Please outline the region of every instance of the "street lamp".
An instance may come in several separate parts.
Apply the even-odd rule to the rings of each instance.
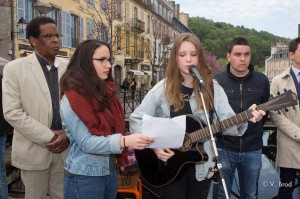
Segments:
[[[18,20],[17,25],[17,32],[15,32],[11,31],[12,48],[12,59],[15,59],[15,38],[14,34],[16,33],[16,34],[20,33],[24,33],[24,32],[26,29],[27,25],[27,21],[22,17]],[[13,27],[12,25],[12,29],[13,31]]]
[[[16,33],[23,33],[26,29],[27,25],[27,21],[22,17],[18,20],[17,24],[18,30],[17,32],[13,32],[12,30],[11,34],[11,38],[13,38],[13,34]]]
[[[17,26],[20,27],[20,32],[23,33],[24,31],[24,29],[25,31],[27,26],[27,22],[22,16],[17,23]]]

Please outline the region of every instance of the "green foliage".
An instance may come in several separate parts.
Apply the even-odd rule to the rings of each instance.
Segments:
[[[227,69],[226,67],[227,67],[228,60],[225,58],[219,58],[218,60],[220,64],[221,70],[223,71]]]
[[[263,67],[261,67],[257,65],[254,66],[254,71],[264,73],[265,72],[265,68]]]
[[[198,36],[204,47],[205,51],[211,52],[219,59],[223,59],[220,63],[223,70],[224,59],[226,60],[227,48],[228,43],[235,37],[239,36],[244,37],[248,40],[251,45],[251,63],[254,65],[258,65],[262,68],[262,63],[265,63],[265,56],[270,56],[271,50],[271,43],[281,40],[281,41],[288,40],[282,37],[276,36],[272,34],[265,31],[259,31],[259,32],[254,29],[249,29],[242,26],[234,26],[230,24],[223,22],[215,22],[210,19],[206,19],[202,17],[190,17],[189,20],[190,24],[189,28]]]

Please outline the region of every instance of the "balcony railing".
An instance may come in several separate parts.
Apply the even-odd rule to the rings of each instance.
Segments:
[[[139,18],[132,18],[131,25],[131,29],[136,32],[139,33],[141,33],[145,31],[145,22],[142,22],[144,21],[137,19]]]
[[[170,44],[170,36],[166,34],[163,34],[161,42],[162,45],[166,45]]]

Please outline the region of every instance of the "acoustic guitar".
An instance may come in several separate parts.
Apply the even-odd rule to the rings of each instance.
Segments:
[[[211,141],[207,139],[210,137],[209,128],[204,126],[200,120],[194,116],[190,115],[186,119],[194,121],[198,130],[186,132],[182,147],[178,149],[171,149],[176,154],[166,162],[159,160],[152,149],[134,150],[141,174],[145,181],[153,186],[162,187],[167,185],[181,176],[182,172],[188,164],[203,164],[214,165],[213,160],[213,156],[211,148]],[[297,105],[297,95],[290,90],[286,91],[286,92],[271,99],[267,102],[257,106],[257,110],[267,111],[272,110],[278,111],[281,109],[291,106]],[[247,110],[236,115],[211,125],[212,133],[214,134],[230,127],[246,121],[253,117],[250,110]],[[209,178],[212,174],[208,175]]]

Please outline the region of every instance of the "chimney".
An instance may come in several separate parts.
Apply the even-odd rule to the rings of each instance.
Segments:
[[[298,24],[298,37],[300,37],[300,24]]]

